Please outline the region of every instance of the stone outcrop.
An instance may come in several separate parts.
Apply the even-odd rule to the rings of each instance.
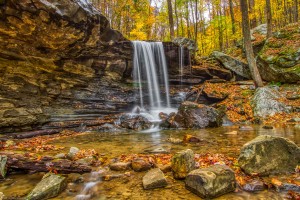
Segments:
[[[261,176],[266,176],[271,174],[286,173],[290,173],[295,171],[296,166],[300,164],[300,148],[294,143],[287,139],[281,137],[277,137],[265,135],[262,135],[249,142],[244,145],[241,151],[238,161],[240,167],[248,174],[257,174]]]
[[[15,0],[8,0],[0,4],[0,102],[0,132],[6,132],[30,130],[48,122],[50,128],[59,126],[58,121],[64,121],[88,119],[100,117],[104,114],[113,113],[125,107],[128,103],[133,101],[131,89],[124,84],[120,84],[119,81],[130,76],[132,51],[131,43],[118,32],[110,28],[109,21],[86,1],[64,0],[38,0],[34,1],[28,0],[21,1]]]
[[[190,190],[194,193],[198,195],[202,198],[214,198],[230,192],[234,192],[236,185],[235,175],[233,171],[229,167],[220,165],[215,165],[210,167],[202,169],[195,170],[189,173],[185,181],[186,185],[186,188]]]

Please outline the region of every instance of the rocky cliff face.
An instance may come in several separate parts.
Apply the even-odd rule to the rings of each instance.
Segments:
[[[133,95],[130,85],[119,82],[130,76],[132,51],[131,43],[124,38],[119,32],[111,29],[107,19],[96,10],[85,0],[78,1],[74,0],[1,0],[0,6],[0,132],[8,132],[30,130],[45,123],[50,123],[49,126],[53,126],[56,121],[69,120],[95,119],[103,114],[113,113],[132,102]]]

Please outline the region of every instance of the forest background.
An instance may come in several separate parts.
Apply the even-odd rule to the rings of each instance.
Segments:
[[[212,51],[217,50],[221,51],[228,50],[242,38],[242,16],[239,0],[91,0],[95,7],[100,10],[102,14],[109,18],[112,28],[120,31],[126,37],[131,40],[150,40],[169,41],[176,37],[184,37],[192,39],[196,41],[198,45],[198,50],[197,54],[203,56],[209,55]],[[287,24],[297,22],[299,18],[299,0],[271,0],[271,14],[273,31],[279,30]],[[267,11],[266,0],[247,0],[250,24],[251,28],[267,22]]]

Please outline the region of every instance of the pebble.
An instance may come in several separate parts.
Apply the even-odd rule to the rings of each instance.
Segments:
[[[227,132],[224,134],[229,135],[237,135],[238,132],[236,131],[230,131],[232,132]]]
[[[249,126],[241,126],[240,125],[239,130],[244,131],[253,131],[254,130],[253,127]]]

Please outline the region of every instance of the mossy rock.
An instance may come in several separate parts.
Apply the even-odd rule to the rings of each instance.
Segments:
[[[26,200],[42,200],[52,198],[59,195],[66,187],[67,185],[67,180],[66,178],[62,176],[49,173],[43,177],[43,178],[31,192],[30,192],[26,198]]]
[[[294,172],[296,167],[300,164],[300,148],[296,144],[289,140],[285,138],[266,135],[262,135],[249,142],[245,144],[241,150],[240,155],[238,159],[238,163],[243,170],[248,174],[252,175],[254,174],[262,176],[266,176],[271,174],[290,173]]]

